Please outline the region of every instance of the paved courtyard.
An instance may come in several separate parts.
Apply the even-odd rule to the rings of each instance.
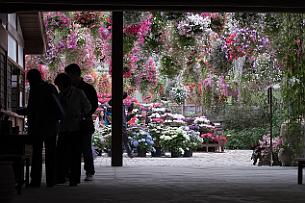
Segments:
[[[166,153],[166,157],[157,158],[153,158],[148,156],[150,158],[134,158],[132,159],[126,157],[128,156],[124,153],[123,166],[131,167],[148,166],[152,166],[167,167],[171,166],[176,167],[184,167],[209,168],[222,167],[220,168],[227,167],[252,167],[252,163],[250,159],[252,152],[251,150],[226,150],[225,153],[215,153],[211,152],[207,153],[203,152],[193,153],[193,157],[187,158],[170,158],[170,154]],[[105,157],[99,157],[95,160],[95,164],[97,167],[110,166],[111,164],[111,159],[105,155]]]
[[[22,194],[16,197],[14,203],[20,203],[27,202],[64,203],[71,202],[75,203],[82,202],[90,203],[127,202],[195,202],[211,202],[215,203],[222,202],[252,203],[256,202],[261,203],[274,202],[301,203],[305,202],[305,185],[297,185],[297,171],[296,167],[262,166],[264,167],[253,166],[250,159],[251,151],[234,151],[236,150],[223,153],[195,153],[192,158],[124,158],[123,167],[110,167],[111,159],[107,157],[100,157],[95,160],[96,171],[95,180],[91,182],[82,182],[78,187],[70,187],[66,185],[57,186],[53,188],[28,188],[24,189]]]

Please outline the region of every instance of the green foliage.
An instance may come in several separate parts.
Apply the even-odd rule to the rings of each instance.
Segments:
[[[277,50],[276,54],[281,66],[285,68],[285,76],[282,85],[282,94],[284,103],[286,108],[285,111],[286,118],[292,120],[296,120],[302,117],[304,118],[305,107],[304,102],[305,104],[305,53],[304,55],[305,47],[305,31],[304,33],[305,26],[304,22],[305,16],[304,14],[290,14],[284,13],[282,14],[277,14],[276,16],[277,18],[273,24],[269,23],[269,25],[265,31],[269,33],[273,40],[273,47]],[[269,19],[274,19],[274,16],[270,15],[272,16],[268,16]]]
[[[165,22],[162,17],[160,13],[161,12],[154,12],[152,21],[151,30],[150,34],[146,37],[145,38],[145,42],[144,49],[145,49],[149,52],[154,52],[158,53],[163,50],[161,49],[163,48],[160,37],[162,34],[165,24]]]
[[[226,148],[231,149],[250,149],[258,144],[258,142],[267,131],[268,133],[268,128],[258,127],[254,128],[247,128],[240,130],[227,130],[223,133],[227,136],[228,140],[227,145],[226,143]]]
[[[185,48],[192,46],[194,46],[196,42],[194,37],[192,37],[180,36],[179,34],[178,39],[178,43],[179,45],[182,49]]]
[[[128,35],[124,34],[123,37],[123,51],[124,55],[125,55],[130,52],[133,46],[136,39],[136,36],[132,35]]]
[[[183,82],[188,83],[198,82],[199,78],[200,80],[200,76],[194,69],[194,65],[191,66],[189,66],[186,70],[185,69],[182,75],[183,79]]]
[[[226,55],[223,49],[222,50],[223,43],[222,45],[223,41],[219,40],[215,40],[217,41],[212,42],[212,46],[213,48],[210,55],[209,60],[209,62],[213,67],[219,74],[226,74],[229,68],[229,63],[227,59],[226,60]]]
[[[264,19],[264,15],[263,15],[260,13],[252,13],[246,12],[248,13],[240,12],[235,12],[233,15],[233,19],[235,19],[240,27],[245,27],[256,28],[256,29],[260,28],[263,23]]]
[[[161,12],[161,16],[166,20],[180,20],[184,17],[184,13],[182,12]]]
[[[300,157],[302,155],[304,146],[304,126],[305,124],[299,120],[294,120],[296,121],[291,120],[284,123],[284,128],[283,126],[282,134],[284,142],[284,145],[289,146],[289,148],[290,148],[294,158]]]
[[[268,125],[268,112],[267,107],[259,107],[236,105],[232,105],[234,106],[226,106],[224,110],[225,111],[224,115],[224,119],[223,121],[226,129],[233,129],[240,130],[255,127],[262,127],[266,126],[267,123]]]
[[[172,79],[178,75],[181,69],[181,66],[176,62],[174,58],[168,55],[166,55],[161,58],[161,64],[160,71],[161,75],[166,76],[171,79]]]

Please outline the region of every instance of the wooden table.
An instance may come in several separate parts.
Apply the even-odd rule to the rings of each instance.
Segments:
[[[218,144],[207,144],[203,143],[201,146],[204,148],[206,148],[206,152],[210,151],[208,150],[210,146],[211,147],[215,148],[215,151],[222,151],[221,146]]]

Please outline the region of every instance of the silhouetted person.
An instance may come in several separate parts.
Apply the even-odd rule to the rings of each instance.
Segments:
[[[127,124],[128,120],[126,112],[126,107],[123,103],[122,118],[122,139],[124,147],[128,155],[128,157],[133,158],[133,156],[130,144],[128,139],[127,128]],[[125,91],[123,94],[123,100],[127,98],[127,94]],[[107,103],[111,106],[112,106],[112,99]]]
[[[30,186],[37,187],[41,186],[42,162],[42,154],[43,142],[45,147],[45,155],[46,177],[46,182],[48,187],[52,187],[55,182],[55,177],[56,137],[58,130],[58,121],[61,115],[57,104],[55,99],[58,95],[56,88],[52,85],[42,80],[40,72],[36,69],[30,69],[27,74],[27,79],[29,82],[30,88],[28,101],[28,105],[26,109],[21,109],[16,113],[27,115],[28,119],[28,133],[33,139],[32,167],[31,168],[31,181]]]
[[[81,139],[80,124],[83,117],[87,115],[91,109],[91,105],[84,92],[80,89],[76,88],[72,86],[71,79],[68,75],[64,73],[59,73],[56,78],[54,82],[58,87],[60,91],[59,98],[64,110],[65,114],[64,118],[60,121],[59,133],[57,145],[57,158],[58,162],[57,167],[57,179],[58,183],[64,183],[68,172],[69,178],[70,186],[75,186],[80,183],[81,169]]]
[[[134,107],[134,103],[131,103],[129,107],[128,105],[127,112],[127,122],[132,119],[135,115],[133,112]]]
[[[92,148],[92,135],[94,132],[94,127],[93,123],[92,116],[95,112],[98,107],[98,101],[97,94],[95,88],[91,85],[83,81],[81,77],[81,72],[80,67],[76,64],[71,64],[66,67],[65,68],[65,72],[70,76],[73,86],[74,86],[80,89],[84,92],[91,104],[91,108],[90,112],[86,115],[85,114],[85,118],[88,122],[86,123],[89,125],[87,130],[82,131],[82,152],[84,160],[84,169],[86,172],[86,176],[85,181],[91,181],[95,172],[93,159]]]

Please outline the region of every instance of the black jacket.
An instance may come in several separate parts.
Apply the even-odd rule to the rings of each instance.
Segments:
[[[91,109],[88,115],[90,118],[94,112],[95,112],[98,107],[98,101],[97,94],[95,88],[91,85],[87,83],[82,80],[78,86],[76,87],[82,89],[87,97],[91,104]]]

